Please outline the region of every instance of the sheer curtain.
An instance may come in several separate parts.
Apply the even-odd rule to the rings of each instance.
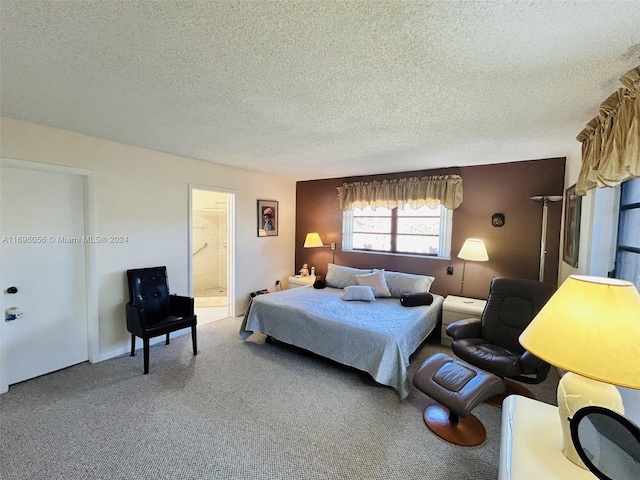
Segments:
[[[409,204],[414,209],[425,205],[434,208],[441,204],[450,209],[456,209],[461,205],[463,198],[462,178],[458,175],[444,175],[418,178],[416,177],[392,180],[346,183],[337,188],[341,210],[348,210],[370,206],[371,208],[384,207],[391,209]]]
[[[614,187],[627,179],[640,176],[640,65],[628,72],[620,78],[620,82],[624,85],[606,99],[601,105],[598,115],[590,121],[577,137],[582,144],[582,157],[583,163],[576,187],[576,194],[585,195],[587,190],[596,187]]]

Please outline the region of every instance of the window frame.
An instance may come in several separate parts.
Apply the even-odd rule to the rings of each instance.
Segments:
[[[436,208],[440,210],[440,226],[438,236],[438,255],[418,252],[401,252],[397,251],[397,239],[398,231],[397,226],[398,218],[403,218],[398,213],[398,207],[391,209],[391,227],[389,235],[391,236],[390,251],[367,249],[353,248],[352,243],[354,231],[353,228],[354,210],[347,210],[343,212],[343,223],[342,250],[363,253],[394,255],[405,256],[415,256],[427,258],[442,259],[450,259],[451,257],[453,210],[448,209],[442,205]]]
[[[635,279],[622,278],[620,275],[620,262],[621,264],[620,256],[621,252],[627,252],[640,255],[640,238],[638,241],[637,245],[621,244],[621,234],[623,226],[626,222],[625,214],[630,211],[640,209],[640,201],[623,205],[623,201],[624,195],[623,190],[628,182],[638,182],[640,185],[640,178],[635,178],[622,183],[620,187],[620,198],[618,204],[618,218],[617,231],[615,245],[615,258],[614,269],[611,276],[630,281],[640,288],[638,284],[640,279]]]

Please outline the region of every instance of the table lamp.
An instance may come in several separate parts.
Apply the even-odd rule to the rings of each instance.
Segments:
[[[458,258],[463,259],[463,270],[461,287],[460,296],[463,296],[463,291],[466,266],[466,260],[475,261],[488,261],[489,259],[487,251],[483,240],[474,238],[468,238],[464,243],[458,255]]]
[[[580,409],[586,406],[601,406],[622,414],[624,410],[620,393],[614,385],[640,390],[640,295],[632,283],[624,280],[574,275],[565,281],[520,336],[519,341],[526,350],[547,362],[567,371],[562,377],[558,386],[557,400],[563,435],[562,452],[569,460],[583,468],[587,468],[577,454],[571,438],[569,420]]]

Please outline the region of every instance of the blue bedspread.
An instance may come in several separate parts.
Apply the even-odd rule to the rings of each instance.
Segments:
[[[398,298],[377,298],[375,302],[345,301],[341,299],[344,290],[335,288],[315,289],[309,286],[259,296],[254,298],[243,320],[240,331],[241,336],[245,341],[254,332],[260,332],[292,345],[300,347],[343,364],[368,372],[377,382],[395,388],[402,399],[408,395],[410,387],[407,375],[410,355],[417,349],[435,327],[440,319],[443,297],[435,294],[432,306],[402,307]]]

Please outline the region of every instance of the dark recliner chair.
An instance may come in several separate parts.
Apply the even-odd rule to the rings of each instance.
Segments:
[[[194,299],[189,297],[174,295],[169,294],[166,266],[157,267],[127,270],[127,275],[130,299],[126,306],[127,329],[131,334],[131,356],[135,356],[135,340],[137,336],[143,339],[144,361],[144,374],[149,373],[149,339],[161,335],[166,335],[166,345],[170,343],[170,333],[181,329],[191,327],[193,354],[197,355],[197,345],[196,330],[197,318],[194,312]]]
[[[496,277],[491,282],[489,298],[480,319],[459,320],[450,324],[445,331],[453,339],[452,350],[459,358],[477,367],[503,378],[508,378],[524,383],[533,384],[543,382],[549,373],[550,365],[524,349],[520,344],[518,339],[521,334],[555,292],[555,286],[533,280],[505,277]]]

